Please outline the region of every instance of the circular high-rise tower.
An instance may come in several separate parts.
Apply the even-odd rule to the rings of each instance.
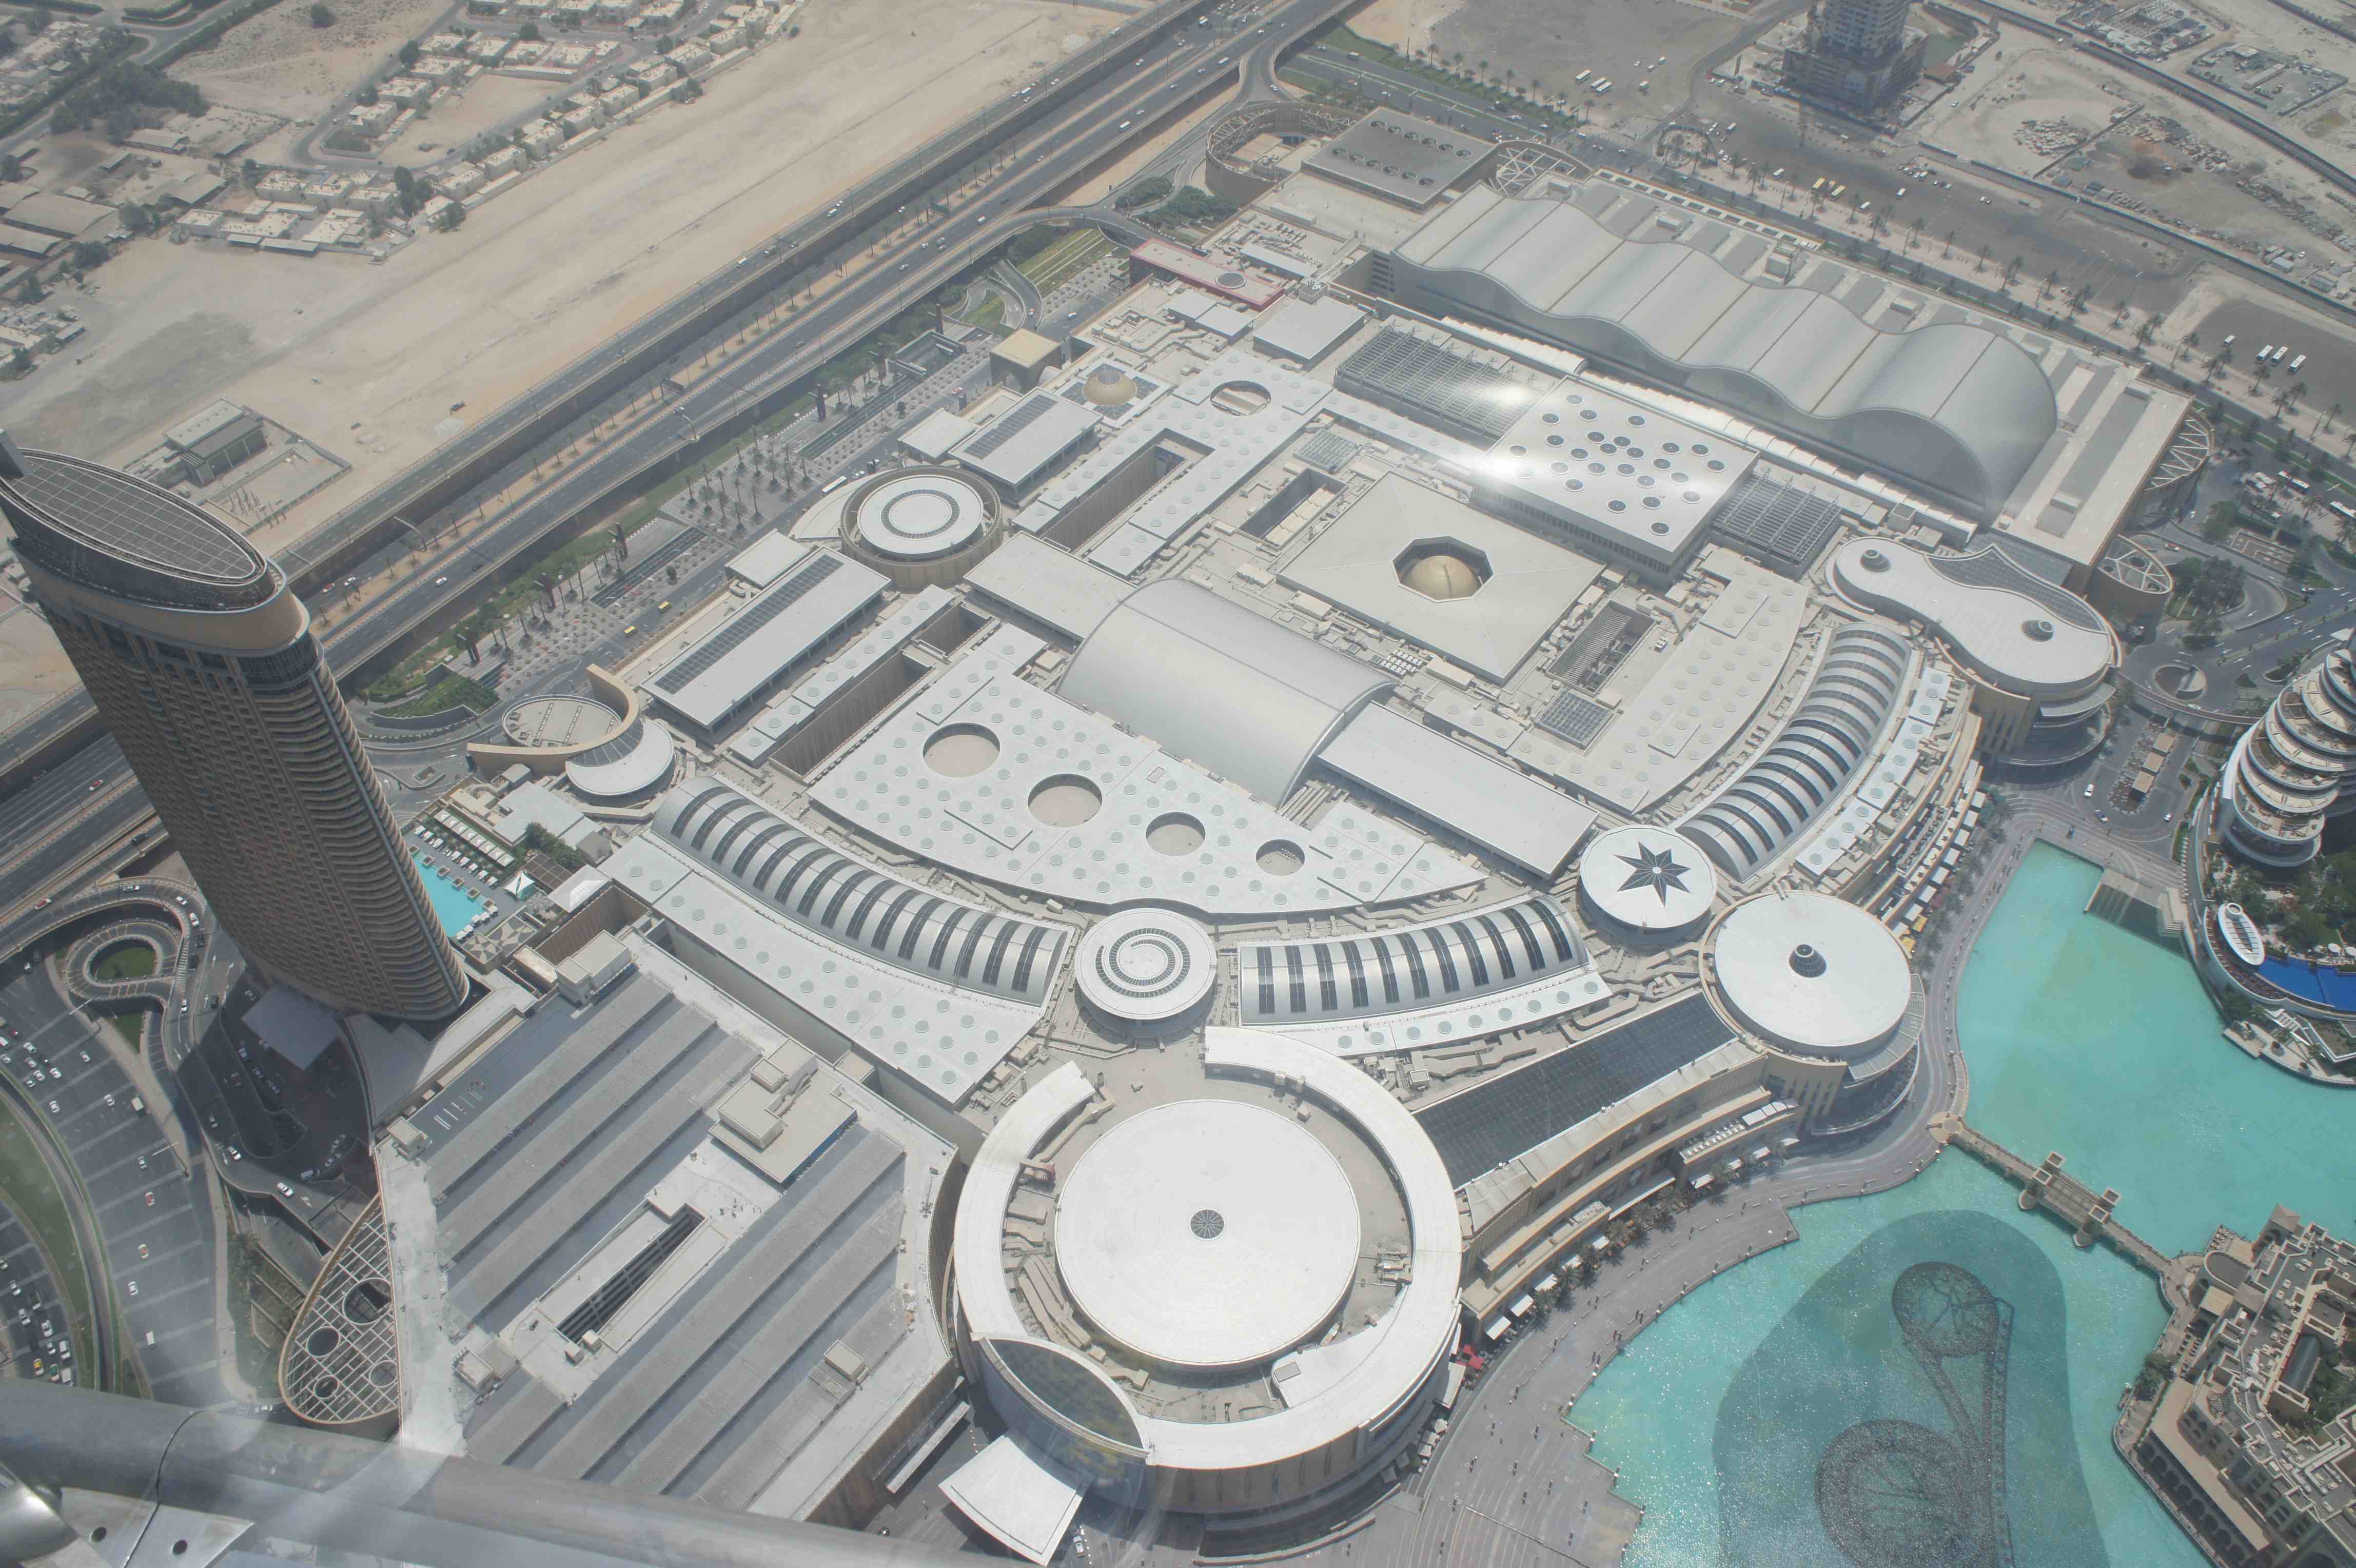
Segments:
[[[59,454],[20,450],[0,435],[0,504],[37,602],[209,902],[258,968],[333,1007],[419,1020],[447,1016],[464,999],[467,985],[376,782],[301,603],[278,569],[224,521],[166,490],[107,467]]]

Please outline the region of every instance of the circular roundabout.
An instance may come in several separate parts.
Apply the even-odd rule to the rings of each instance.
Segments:
[[[1088,1004],[1109,1016],[1135,1022],[1156,1022],[1187,1012],[1209,996],[1216,979],[1215,951],[1208,933],[1199,923],[1171,911],[1143,908],[1118,913],[1098,923],[1080,940],[1076,972],[1081,995]]]
[[[1065,1285],[1084,1316],[1123,1348],[1162,1366],[1219,1369],[1265,1360],[1304,1340],[1333,1315],[1355,1279],[1360,1234],[1356,1197],[1338,1160],[1313,1134],[1272,1110],[1229,1101],[1203,1100],[1162,1105],[1120,1122],[1088,1148],[1062,1186],[1054,1233]]]

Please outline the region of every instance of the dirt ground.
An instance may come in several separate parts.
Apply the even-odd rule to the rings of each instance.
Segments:
[[[173,72],[204,90],[209,98],[236,106],[259,108],[300,119],[315,118],[385,61],[402,41],[429,31],[440,17],[463,12],[446,0],[328,0],[337,20],[324,29],[308,25],[306,0],[284,0],[235,30],[219,48],[186,59]]]
[[[471,140],[543,103],[562,101],[572,89],[567,83],[486,74],[412,122],[401,137],[379,151],[380,160],[419,168],[446,157],[450,149],[466,145]],[[741,69],[757,69],[757,60]]]
[[[130,247],[96,275],[97,295],[71,298],[93,328],[80,360],[60,357],[1,399],[15,434],[25,442],[121,461],[151,445],[159,430],[213,396],[227,396],[305,433],[354,464],[354,472],[255,536],[262,549],[283,549],[356,496],[792,220],[1118,23],[1116,14],[1033,0],[887,0],[873,5],[819,5],[805,11],[801,38],[771,46],[712,82],[702,102],[663,110],[574,155],[477,209],[456,235],[425,235],[378,268],[348,257],[282,258],[150,240]]]
[[[0,588],[0,731],[10,730],[37,711],[79,686],[79,680],[47,622],[21,603],[12,593]]]
[[[1460,8],[1459,0],[1373,0],[1372,4],[1349,16],[1350,29],[1367,39],[1405,51],[1431,47],[1433,30]]]
[[[2118,78],[2059,49],[2043,48],[2022,50],[2006,49],[2003,61],[1980,67],[1968,83],[1933,107],[1915,128],[1919,136],[2017,174],[2031,177],[2057,156],[2024,145],[2015,136],[2024,121],[2065,122],[2089,135],[2105,126],[2117,108],[2158,94],[2150,88],[2132,94]]]
[[[1577,98],[1595,123],[1625,124],[1659,118],[1683,102],[1702,67],[1765,19],[1743,20],[1681,0],[1483,0],[1442,16],[1431,29],[1432,48],[1446,55],[1461,52],[1467,66],[1486,59],[1494,73],[1511,69],[1517,82],[1537,81],[1546,91],[1571,91],[1577,72],[1586,69],[1612,81],[1612,91],[1603,99],[1583,92]],[[1416,0],[1388,0],[1393,5],[1414,5]]]

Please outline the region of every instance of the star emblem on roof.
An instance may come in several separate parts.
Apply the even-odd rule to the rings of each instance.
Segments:
[[[1665,848],[1656,850],[1639,843],[1637,854],[1618,856],[1632,871],[1622,886],[1622,891],[1650,886],[1665,906],[1669,889],[1686,890],[1685,875],[1691,868],[1676,863],[1672,850]]]

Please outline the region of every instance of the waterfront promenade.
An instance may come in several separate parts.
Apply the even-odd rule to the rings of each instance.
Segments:
[[[1946,1147],[1933,1124],[1964,1118],[1971,1087],[1955,1022],[1963,972],[1972,948],[2032,845],[2041,841],[2151,882],[2171,875],[2158,856],[2040,809],[2034,797],[2022,800],[1942,924],[1936,947],[1916,957],[1930,1001],[1920,1075],[1904,1105],[1890,1122],[1851,1146],[1804,1154],[1691,1208],[1599,1270],[1586,1285],[1570,1288],[1551,1316],[1524,1331],[1461,1401],[1432,1462],[1348,1537],[1292,1560],[1322,1563],[1540,1564],[1618,1565],[1642,1514],[1612,1489],[1615,1474],[1588,1455],[1590,1435],[1565,1423],[1561,1414],[1659,1315],[1709,1280],[1799,1236],[1793,1211],[1812,1203],[1887,1191],[1919,1175]]]

